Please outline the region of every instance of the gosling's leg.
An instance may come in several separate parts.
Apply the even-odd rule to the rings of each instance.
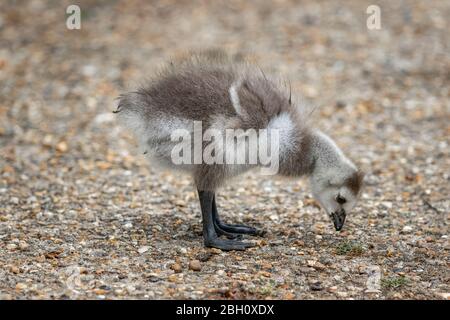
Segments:
[[[244,250],[247,248],[255,246],[255,244],[236,240],[224,239],[219,238],[217,233],[215,229],[213,217],[213,207],[214,193],[209,191],[198,191],[200,202],[201,209],[202,213],[203,233],[204,240],[205,246],[210,247],[214,247],[223,250]]]
[[[263,236],[266,232],[249,226],[236,224],[227,224],[222,222],[219,217],[216,205],[215,195],[214,195],[212,204],[213,208],[213,217],[214,223],[216,230],[221,230],[217,233],[221,232],[222,234],[227,233],[226,236],[230,237],[237,237],[232,234],[245,234],[257,236]]]
[[[218,215],[216,203],[216,198],[214,193],[214,195],[212,205],[212,210],[214,226],[217,234],[220,236],[225,236],[230,239],[235,239],[242,240],[242,234],[233,233],[226,231],[219,226],[218,221]]]

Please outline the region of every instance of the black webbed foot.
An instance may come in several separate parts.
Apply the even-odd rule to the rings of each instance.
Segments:
[[[214,223],[215,228],[218,233],[223,234],[231,239],[236,238],[236,235],[246,234],[256,236],[263,236],[265,233],[265,231],[256,229],[256,228],[243,225],[235,224],[227,224],[222,222],[219,217],[218,213],[214,194],[212,202],[212,216]],[[232,235],[235,234],[234,238]]]
[[[254,236],[262,236],[266,233],[264,232],[266,231],[257,229],[256,228],[244,225],[234,224],[226,224],[221,221],[217,223],[220,229],[230,233],[239,234],[246,234]]]
[[[218,236],[224,236],[228,238],[228,239],[232,239],[241,240],[242,238],[242,234],[234,233],[226,231],[216,224],[215,220],[214,223],[214,227],[216,232]]]
[[[212,237],[210,238],[205,238],[204,242],[206,247],[212,247],[220,249],[225,251],[238,250],[244,250],[248,248],[256,246],[256,244],[248,242],[238,241],[240,240],[223,239],[216,237]]]
[[[250,247],[257,245],[253,243],[240,241],[242,234],[258,235],[262,233],[254,228],[236,225],[228,225],[221,222],[218,215],[215,200],[215,194],[211,191],[198,191],[202,214],[203,230],[204,244],[208,247],[212,247],[227,251],[232,250],[244,250]],[[218,237],[223,235],[231,239],[222,239]]]

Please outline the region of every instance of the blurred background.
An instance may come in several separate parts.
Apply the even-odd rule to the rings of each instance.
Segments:
[[[448,299],[450,293],[448,266],[450,246],[448,240],[449,203],[450,67],[449,1],[247,1],[4,1],[0,5],[0,298],[6,298],[265,298],[409,298]],[[113,114],[119,93],[134,89],[169,59],[191,50],[220,49],[248,60],[291,81],[294,95],[303,103],[317,107],[315,115],[317,126],[332,136],[348,155],[367,172],[365,192],[344,232],[336,234],[326,216],[311,198],[305,181],[274,179],[250,173],[226,187],[219,195],[222,214],[231,221],[243,221],[272,231],[251,253],[212,253],[202,247],[200,215],[195,192],[188,178],[153,170],[139,153],[131,136],[117,125]],[[67,6],[74,4],[81,8],[81,30],[67,29]],[[380,29],[368,29],[368,6],[376,5],[381,9]],[[366,288],[372,266],[382,274],[375,289]],[[199,260],[202,266],[200,273],[187,270],[191,260]]]

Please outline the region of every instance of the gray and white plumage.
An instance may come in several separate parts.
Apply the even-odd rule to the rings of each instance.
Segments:
[[[336,212],[348,212],[354,205],[361,189],[362,174],[329,137],[314,127],[303,109],[291,102],[289,91],[277,81],[268,77],[258,68],[250,64],[233,61],[224,54],[216,52],[192,55],[181,61],[172,63],[155,76],[146,86],[134,92],[123,94],[120,98],[118,113],[120,120],[133,131],[152,160],[166,167],[185,171],[191,174],[198,189],[214,191],[231,178],[255,166],[249,165],[207,164],[173,165],[170,155],[175,143],[171,139],[171,133],[176,129],[186,129],[193,133],[193,121],[202,121],[204,130],[212,128],[222,131],[226,129],[257,129],[274,128],[280,130],[279,148],[280,152],[279,174],[286,176],[306,176],[310,178],[313,194],[335,221]],[[335,200],[339,197],[345,198],[345,203],[339,203]]]

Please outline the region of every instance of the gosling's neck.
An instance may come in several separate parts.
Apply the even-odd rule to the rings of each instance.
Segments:
[[[348,169],[351,170],[356,170],[356,166],[349,160],[331,138],[319,130],[316,130],[311,133],[312,141],[311,152],[314,159],[314,168],[310,175],[319,175],[325,172],[330,170],[343,171]]]
[[[345,156],[332,139],[319,130],[309,130],[297,138],[296,148],[280,158],[280,175],[299,177],[300,176],[310,176],[314,174],[334,168],[338,168],[342,165],[347,165],[354,166]]]

